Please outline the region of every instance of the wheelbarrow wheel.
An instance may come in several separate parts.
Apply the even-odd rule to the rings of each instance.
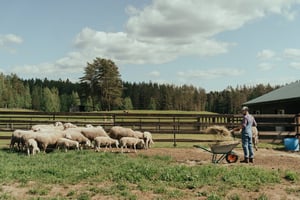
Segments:
[[[234,163],[238,161],[238,155],[237,154],[233,152],[228,152],[230,153],[227,153],[225,158],[228,163]]]

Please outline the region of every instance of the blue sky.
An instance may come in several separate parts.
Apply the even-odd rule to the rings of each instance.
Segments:
[[[136,82],[154,82],[181,85],[186,84],[204,88],[207,92],[212,91],[220,91],[230,86],[234,87],[242,85],[252,86],[260,83],[273,85],[289,83],[300,79],[300,0],[233,0],[229,1],[219,0],[93,0],[86,1],[82,0],[1,0],[0,15],[0,72],[6,74],[15,73],[20,77],[25,79],[29,78],[68,79],[76,83],[82,75],[87,62],[92,63],[96,57],[111,59],[117,64],[123,81]]]

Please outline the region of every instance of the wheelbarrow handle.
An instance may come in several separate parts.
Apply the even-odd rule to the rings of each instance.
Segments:
[[[193,145],[194,147],[202,149],[208,152],[213,153],[212,151],[202,146],[198,145]]]

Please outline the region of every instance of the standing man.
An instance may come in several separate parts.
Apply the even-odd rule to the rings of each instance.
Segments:
[[[241,125],[238,127],[233,129],[234,131],[238,131],[242,129],[241,133],[242,137],[242,146],[244,154],[244,160],[241,161],[241,163],[249,163],[247,162],[253,163],[254,161],[254,156],[252,144],[252,126],[257,126],[257,124],[253,116],[249,114],[249,110],[248,107],[244,106],[242,109],[243,119]]]

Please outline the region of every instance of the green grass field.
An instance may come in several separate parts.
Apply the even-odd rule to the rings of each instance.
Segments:
[[[12,185],[16,188],[25,191],[25,196],[21,199],[96,199],[101,196],[105,199],[143,199],[143,195],[151,196],[155,199],[197,199],[201,197],[208,199],[242,199],[239,192],[228,195],[232,188],[246,192],[257,192],[259,196],[263,198],[264,194],[261,188],[270,186],[284,182],[287,176],[292,177],[295,182],[296,172],[288,171],[279,171],[269,170],[248,166],[226,166],[209,164],[197,166],[187,166],[177,163],[167,156],[143,156],[145,155],[131,156],[126,154],[114,153],[96,153],[89,150],[85,150],[80,152],[72,151],[65,153],[55,151],[55,152],[28,157],[23,154],[13,153],[5,149],[0,151],[0,199],[14,199],[14,194],[3,191],[4,186]],[[57,194],[53,194],[54,187],[58,190],[58,186],[62,191]]]

